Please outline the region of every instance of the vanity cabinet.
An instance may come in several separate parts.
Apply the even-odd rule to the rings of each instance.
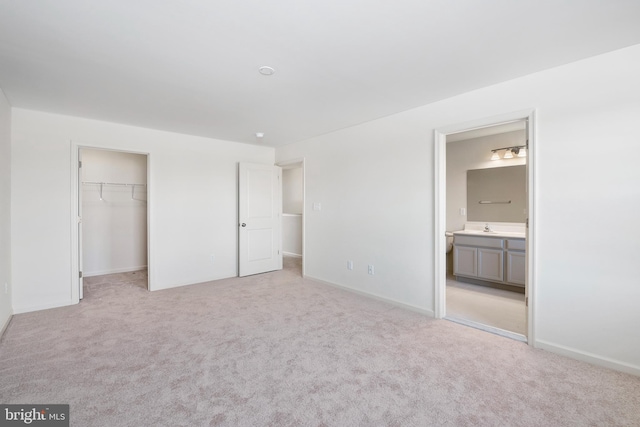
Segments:
[[[525,286],[525,267],[526,263],[525,248],[525,243],[524,239],[507,239],[506,242],[506,278],[508,283],[520,286]]]
[[[454,275],[468,278],[518,286],[525,286],[525,243],[524,239],[467,235],[454,235]]]
[[[504,254],[503,250],[482,248],[478,248],[478,272],[477,277],[481,279],[502,282],[504,277]]]

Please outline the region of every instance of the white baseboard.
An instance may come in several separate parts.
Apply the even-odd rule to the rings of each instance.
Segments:
[[[298,254],[289,252],[283,251],[283,255],[285,256],[298,258],[302,258],[302,254]]]
[[[78,303],[71,300],[67,300],[63,301],[59,301],[35,306],[21,306],[15,307],[14,305],[13,312],[14,314],[18,314],[48,309],[55,308],[77,304]]]
[[[87,272],[83,272],[83,277],[91,277],[105,275],[109,274],[122,273],[130,272],[139,271],[147,269],[147,266],[127,267],[100,271]]]
[[[638,376],[640,376],[640,366],[630,364],[605,357],[567,347],[542,340],[536,340],[534,347],[546,350],[558,354],[595,365]]]
[[[304,277],[323,284],[334,287],[367,297],[392,304],[392,305],[406,309],[426,315],[430,317],[435,317],[435,314],[433,310],[424,309],[419,307],[408,304],[372,293],[363,291],[346,286],[331,282],[311,276],[305,275]]]

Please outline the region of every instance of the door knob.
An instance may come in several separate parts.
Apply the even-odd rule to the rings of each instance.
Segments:
[[[242,223],[241,226],[242,227],[246,227],[246,223]]]

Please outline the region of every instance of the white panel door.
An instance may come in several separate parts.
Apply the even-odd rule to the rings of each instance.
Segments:
[[[281,177],[281,168],[276,166],[246,163],[240,163],[239,168],[239,277],[282,269],[281,230],[282,194]]]

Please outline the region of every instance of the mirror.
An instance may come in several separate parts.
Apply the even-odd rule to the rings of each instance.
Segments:
[[[523,223],[526,221],[526,165],[521,165],[513,166],[471,170],[467,170],[467,221]]]

